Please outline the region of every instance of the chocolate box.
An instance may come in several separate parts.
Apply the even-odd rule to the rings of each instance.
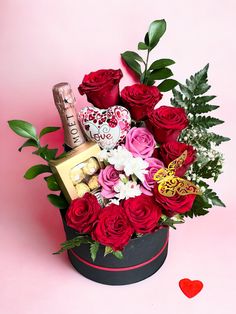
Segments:
[[[97,178],[99,171],[102,167],[102,165],[96,158],[100,150],[98,144],[91,142],[87,142],[68,152],[65,157],[57,160],[52,160],[49,164],[52,171],[55,176],[58,183],[64,195],[69,203],[75,198],[82,197],[85,192],[92,192],[98,189],[98,183]]]

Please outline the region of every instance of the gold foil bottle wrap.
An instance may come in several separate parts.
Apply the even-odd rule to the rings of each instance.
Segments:
[[[75,98],[72,91],[71,86],[67,83],[58,83],[53,88],[53,93],[54,101],[60,115],[62,123],[64,130],[64,143],[72,149],[86,142],[86,141],[78,121],[77,114],[75,107]]]

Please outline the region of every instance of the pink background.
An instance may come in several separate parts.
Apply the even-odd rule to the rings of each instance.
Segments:
[[[82,313],[86,314],[101,313],[151,313],[231,314],[236,313],[235,228],[236,217],[235,208],[235,133],[236,129],[235,112],[235,61],[236,55],[233,31],[235,27],[235,1],[192,0],[166,1],[153,0],[137,1],[130,0],[110,1],[43,0],[39,1],[21,0],[0,1],[0,64],[1,90],[0,94],[1,112],[1,183],[0,241],[1,245],[0,274],[0,313],[11,314]],[[85,98],[77,94],[77,87],[85,73],[102,68],[121,68],[120,53],[126,50],[134,50],[145,33],[150,22],[164,17],[168,23],[168,30],[154,54],[156,58],[165,57],[173,58],[177,63],[173,67],[176,79],[182,81],[210,61],[209,79],[212,86],[211,93],[219,95],[214,103],[222,105],[216,114],[228,123],[217,128],[219,132],[232,138],[231,142],[221,146],[225,156],[225,172],[214,187],[226,204],[227,208],[213,208],[208,216],[188,221],[176,231],[171,231],[169,253],[166,262],[159,272],[147,280],[130,286],[114,287],[101,285],[86,279],[74,271],[67,260],[66,255],[56,256],[50,255],[65,238],[58,210],[51,206],[46,199],[47,189],[41,177],[31,181],[24,180],[23,175],[26,169],[40,160],[31,154],[31,149],[27,148],[21,154],[16,150],[24,141],[8,129],[6,121],[12,119],[22,119],[32,122],[38,129],[50,125],[61,125],[53,102],[51,90],[52,85],[61,81],[68,81],[73,85],[79,106],[87,104]],[[185,277],[202,280],[205,286],[201,293],[193,299],[187,299],[178,288],[178,281]],[[54,146],[62,144],[63,138],[60,132],[44,137]],[[125,76],[121,83],[122,87],[132,82],[126,71],[122,68]],[[168,104],[170,95],[166,95],[161,104]]]

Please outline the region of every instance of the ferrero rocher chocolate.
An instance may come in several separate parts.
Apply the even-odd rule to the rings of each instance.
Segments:
[[[71,179],[74,185],[81,182],[85,177],[84,173],[82,169],[82,165],[80,164],[77,165],[71,169],[70,174]]]
[[[89,159],[83,168],[83,171],[85,175],[92,175],[97,172],[98,168],[99,170],[99,165],[97,160],[96,159],[92,157],[93,158],[89,158]]]
[[[82,132],[78,121],[77,114],[75,107],[75,98],[72,91],[71,86],[67,83],[59,83],[54,86],[53,89],[54,102],[59,112],[64,130],[64,143],[71,149],[76,147],[82,144],[86,141]]]
[[[69,203],[75,198],[82,197],[84,193],[89,192],[93,192],[93,188],[94,189],[98,187],[97,176],[102,165],[98,162],[96,158],[101,150],[97,144],[93,142],[86,142],[67,153],[66,156],[60,159],[50,161],[49,164],[52,171],[55,176],[58,183],[62,191]],[[84,167],[87,167],[86,174],[86,176],[84,172]],[[88,174],[92,172],[92,175]]]
[[[90,189],[88,185],[82,182],[80,183],[79,183],[75,186],[77,193],[78,197],[83,197],[85,193],[90,192]]]
[[[89,179],[88,184],[89,188],[92,190],[96,189],[100,186],[98,180],[98,176],[96,175],[94,175]]]

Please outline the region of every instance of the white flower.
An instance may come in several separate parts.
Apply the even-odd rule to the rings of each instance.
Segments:
[[[131,153],[125,148],[121,146],[118,146],[118,148],[113,150],[110,152],[110,156],[108,158],[108,162],[115,167],[116,170],[120,171],[124,170],[125,165],[131,161],[129,160],[133,158],[133,157]]]
[[[120,201],[118,199],[114,198],[112,198],[111,200],[110,198],[108,205],[111,204],[120,205]]]
[[[127,176],[134,175],[142,182],[144,181],[144,174],[146,174],[149,172],[145,169],[147,169],[149,165],[149,163],[144,160],[140,157],[136,157],[129,160],[126,164],[124,168],[125,173]]]
[[[116,196],[119,200],[124,199],[126,199],[141,195],[140,184],[139,186],[136,182],[130,181],[129,181],[126,183],[119,181],[118,184],[115,185],[114,189],[117,193]]]
[[[97,156],[98,160],[102,162],[102,161],[107,160],[108,160],[109,157],[111,153],[109,152],[105,149],[104,149],[100,151]]]

